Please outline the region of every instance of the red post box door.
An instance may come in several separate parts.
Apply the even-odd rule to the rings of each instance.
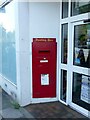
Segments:
[[[49,39],[47,38],[37,38],[35,39],[34,37],[32,45],[32,78],[33,82],[32,80],[33,88],[32,86],[33,90],[33,98],[43,98],[56,97],[56,66],[57,50],[56,39],[54,38]]]

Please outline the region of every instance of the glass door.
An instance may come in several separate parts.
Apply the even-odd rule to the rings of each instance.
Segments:
[[[74,27],[74,52],[73,59],[74,57],[73,64],[76,66],[78,66],[86,68],[90,68],[90,61],[89,63],[90,57],[90,23],[86,24],[84,24],[76,25]]]
[[[90,107],[90,23],[84,23],[83,21],[81,22],[73,23],[72,28],[73,28],[72,33],[72,53],[73,57],[72,62],[72,78],[71,95],[71,102],[70,106],[74,107],[76,109],[84,114],[89,115]]]

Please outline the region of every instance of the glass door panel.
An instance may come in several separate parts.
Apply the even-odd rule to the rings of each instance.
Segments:
[[[89,24],[85,24],[79,25],[74,26],[74,59],[73,63],[74,65],[83,67],[90,68],[90,22]]]
[[[74,68],[76,69],[72,69],[73,74],[72,81],[72,90],[71,94],[72,98],[72,105],[74,102],[74,104],[79,106],[85,109],[86,110],[90,111],[90,74],[88,68],[90,69],[90,23],[86,24],[82,22],[76,22],[78,23],[73,23],[73,40],[72,40],[74,45],[73,48],[73,68]]]
[[[67,94],[66,96],[67,90],[67,71],[65,70],[61,70],[61,86],[60,99],[65,102],[66,102],[66,100]]]
[[[74,71],[73,76],[73,81],[72,96],[72,102],[90,111],[90,76],[87,76],[82,74],[76,73]]]

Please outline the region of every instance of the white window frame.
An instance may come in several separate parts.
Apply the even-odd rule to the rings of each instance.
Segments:
[[[59,77],[59,101],[67,105],[69,105],[74,109],[75,109],[79,112],[87,116],[88,116],[88,110],[85,109],[73,103],[72,102],[72,84],[73,76],[73,72],[82,73],[86,75],[88,75],[88,68],[85,68],[73,65],[73,47],[74,43],[73,39],[74,31],[74,27],[75,25],[84,24],[83,21],[84,19],[88,19],[89,16],[88,15],[89,13],[80,14],[75,16],[71,16],[71,0],[69,0],[69,5],[68,12],[69,10],[68,16],[67,18],[63,18],[62,20],[62,1],[60,4],[60,43],[59,41],[60,46],[59,61],[59,76],[61,76],[61,70],[66,70],[67,72],[67,92],[66,97],[67,95],[66,101],[67,102],[65,102],[60,99],[60,95],[61,91],[60,92],[61,86],[60,88],[61,82],[61,77]],[[65,64],[61,63],[61,39],[62,41],[61,36],[61,28],[62,24],[65,24],[68,23],[68,51],[67,64]]]

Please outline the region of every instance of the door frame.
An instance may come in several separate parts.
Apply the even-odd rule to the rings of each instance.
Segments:
[[[71,35],[70,46],[72,46],[68,49],[71,51],[71,56],[72,56],[70,61],[71,67],[71,69],[68,75],[70,75],[70,77],[71,83],[69,80],[70,85],[70,89],[68,90],[70,90],[69,94],[70,92],[69,99],[69,103],[68,103],[70,107],[71,107],[84,115],[88,117],[88,115],[89,111],[82,107],[72,102],[72,92],[73,78],[73,72],[80,73],[87,75],[88,75],[88,68],[86,68],[82,67],[82,68],[79,66],[77,66],[73,65],[73,58],[74,48],[73,50],[74,46],[74,26],[82,24],[86,24],[88,23],[84,23],[83,20],[81,21],[71,23],[71,32],[72,30]],[[68,77],[69,79],[69,76]]]
[[[60,4],[60,33],[59,31],[60,35],[59,48],[60,53],[59,51],[59,70],[58,68],[59,72],[59,101],[64,104],[67,105],[71,106],[70,107],[83,114],[86,116],[88,116],[88,111],[85,109],[73,103],[72,102],[72,85],[73,71],[76,72],[77,72],[77,66],[75,66],[72,64],[73,60],[72,55],[73,57],[73,51],[72,53],[73,47],[73,25],[76,24],[80,24],[80,23],[84,24],[83,21],[84,20],[89,18],[89,13],[87,13],[89,12],[80,14],[73,16],[71,16],[71,0],[69,0],[68,9],[68,16],[66,18],[62,18],[62,1]],[[67,60],[68,60],[67,64],[65,64],[61,63],[61,45],[62,47],[61,40],[62,40],[61,36],[62,32],[61,33],[62,29],[61,29],[63,24],[64,24],[68,23],[68,56]],[[66,70],[67,72],[67,89],[66,96],[67,94],[66,102],[65,102],[60,99],[61,87],[61,70]],[[79,73],[82,73],[82,70],[85,74],[86,72],[87,70],[88,72],[88,69],[82,68],[82,69],[79,67],[78,66]]]

